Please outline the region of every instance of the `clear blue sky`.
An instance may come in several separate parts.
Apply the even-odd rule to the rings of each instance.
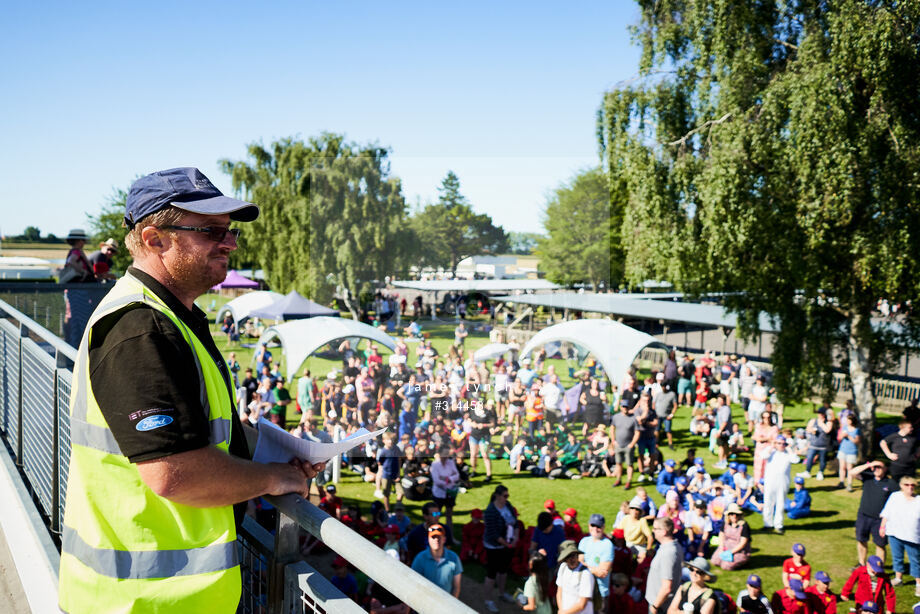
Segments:
[[[638,54],[626,29],[639,15],[632,2],[432,3],[310,2],[6,3],[0,33],[3,131],[0,232],[18,235],[28,224],[61,236],[71,227],[86,227],[86,214],[97,212],[116,186],[126,188],[136,176],[172,166],[197,166],[228,194],[230,180],[216,169],[218,158],[242,159],[247,143],[333,131],[359,142],[375,141],[392,149],[392,171],[402,179],[407,202],[436,200],[438,183],[450,168],[459,175],[462,191],[478,211],[488,213],[507,230],[542,232],[541,214],[549,192],[580,169],[598,163],[594,116],[605,90],[637,73]]]

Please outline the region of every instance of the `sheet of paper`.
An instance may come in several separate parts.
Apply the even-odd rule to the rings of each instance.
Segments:
[[[253,456],[253,461],[261,463],[268,463],[277,462],[286,463],[295,458],[313,464],[327,461],[337,455],[348,451],[385,431],[386,429],[370,432],[362,428],[350,436],[336,443],[320,443],[304,440],[291,434],[262,417],[259,422],[259,437]]]

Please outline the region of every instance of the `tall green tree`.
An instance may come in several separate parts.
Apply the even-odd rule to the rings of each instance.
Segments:
[[[220,160],[221,168],[231,176],[233,188],[241,196],[259,205],[263,209],[259,219],[245,227],[237,254],[239,260],[255,263],[263,269],[270,286],[284,291],[295,289],[321,302],[328,302],[338,288],[354,318],[358,317],[357,297],[387,275],[397,274],[408,269],[408,247],[412,242],[407,223],[407,212],[399,180],[391,176],[387,149],[377,146],[348,143],[342,135],[325,133],[305,141],[288,138],[274,142],[269,149],[255,143],[248,147],[249,161]]]
[[[113,262],[112,270],[122,274],[133,261],[125,246],[124,239],[128,231],[124,224],[125,202],[127,195],[127,191],[122,189],[115,189],[97,215],[87,215],[91,239],[87,247],[87,252],[92,252],[103,242],[110,238],[115,239],[119,244],[119,248],[112,258]]]
[[[591,284],[595,291],[611,283],[611,266],[613,262],[611,239],[615,239],[615,245],[619,244],[618,235],[610,232],[611,210],[617,207],[610,202],[607,177],[599,167],[579,173],[569,181],[556,189],[546,206],[543,224],[546,231],[546,237],[540,240],[536,252],[540,259],[540,269],[545,271],[549,280],[566,285],[580,283]]]
[[[904,305],[920,298],[920,116],[916,111],[920,88],[920,3],[889,0],[766,0],[640,0],[641,21],[633,32],[642,49],[639,79],[607,93],[600,110],[600,140],[611,184],[621,188],[610,195],[628,201],[622,231],[627,252],[626,272],[634,282],[649,276],[674,280],[682,290],[741,292],[725,298],[729,308],[740,314],[742,335],[756,335],[757,314],[764,312],[780,324],[773,357],[776,388],[789,399],[819,389],[829,396],[832,369],[836,363],[847,369],[859,415],[871,437],[876,405],[871,381],[907,348],[917,347],[918,325],[915,305],[894,322],[881,320],[874,308],[879,299]]]
[[[417,261],[424,266],[450,268],[454,274],[460,261],[469,256],[501,253],[508,248],[507,235],[501,226],[496,226],[489,215],[475,213],[465,196],[461,195],[459,178],[453,171],[449,171],[438,188],[439,198],[438,203],[427,205],[412,218],[412,228],[418,240]]]
[[[538,243],[545,236],[539,233],[523,232],[512,231],[508,233],[508,242],[509,252],[513,254],[526,255],[532,254],[537,247]]]
[[[41,240],[41,232],[39,228],[34,226],[27,226],[24,230],[22,236],[24,240],[34,242]]]

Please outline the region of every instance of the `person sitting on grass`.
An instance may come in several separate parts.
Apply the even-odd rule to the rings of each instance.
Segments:
[[[806,589],[812,601],[812,610],[814,614],[836,614],[837,610],[838,596],[829,589],[831,578],[825,571],[818,571],[815,575],[815,583]]]
[[[660,495],[664,496],[674,485],[678,475],[675,469],[676,467],[676,461],[669,459],[665,461],[663,469],[659,473],[657,478],[656,489]]]
[[[774,614],[813,614],[808,600],[808,596],[800,580],[792,579],[789,586],[775,592],[771,601],[772,610]]]
[[[610,592],[608,598],[608,612],[619,614],[647,614],[648,610],[648,606],[639,590],[632,586],[627,575],[623,573],[615,573],[611,575],[610,584]]]
[[[869,556],[866,565],[856,567],[844,585],[840,597],[840,601],[848,601],[852,598],[856,603],[858,612],[861,604],[870,601],[880,604],[885,603],[885,614],[893,614],[896,606],[896,598],[893,585],[884,571],[883,562],[878,556]]]
[[[685,550],[685,560],[689,561],[698,556],[706,556],[710,537],[713,531],[712,523],[709,516],[706,512],[706,504],[701,501],[697,501],[689,511],[682,513],[682,521],[688,532],[688,544]]]
[[[786,513],[790,519],[799,519],[804,518],[810,515],[811,507],[811,497],[805,488],[803,477],[797,476],[794,480],[795,488],[792,499],[787,499],[785,506]]]
[[[792,556],[784,561],[782,567],[782,579],[784,587],[788,587],[791,579],[797,579],[801,580],[803,587],[808,588],[811,581],[811,567],[805,560],[806,547],[800,543],[795,543],[792,547],[791,552]]]
[[[649,523],[653,522],[657,514],[657,507],[654,502],[649,496],[645,488],[640,486],[636,490],[635,499],[642,504],[642,515]]]
[[[650,549],[652,545],[652,534],[647,521],[643,516],[643,503],[638,497],[634,497],[629,503],[628,515],[625,516],[615,528],[623,529],[627,545],[631,547],[638,544]]]
[[[736,504],[731,504],[726,511],[727,520],[723,527],[718,548],[714,552],[711,558],[712,563],[726,570],[738,569],[748,561],[751,551],[751,532],[748,523],[744,520],[742,509]]]
[[[746,588],[739,592],[736,602],[738,610],[741,614],[774,614],[772,610],[770,602],[762,590],[762,582],[761,577],[755,574],[748,575]]]

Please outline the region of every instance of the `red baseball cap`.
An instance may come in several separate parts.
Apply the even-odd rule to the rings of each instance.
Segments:
[[[547,499],[544,504],[544,508],[549,509],[554,509],[555,507],[555,501],[551,499]]]
[[[577,513],[577,511],[573,508],[567,508],[564,512],[564,514],[572,517],[576,517]]]
[[[625,534],[623,529],[614,529],[612,534],[614,538],[621,538],[619,539],[625,538]]]
[[[471,518],[482,518],[483,516],[483,511],[479,508],[475,508],[470,511]]]
[[[337,556],[333,561],[332,563],[332,567],[343,567],[347,566],[347,562],[345,558],[341,556]]]

